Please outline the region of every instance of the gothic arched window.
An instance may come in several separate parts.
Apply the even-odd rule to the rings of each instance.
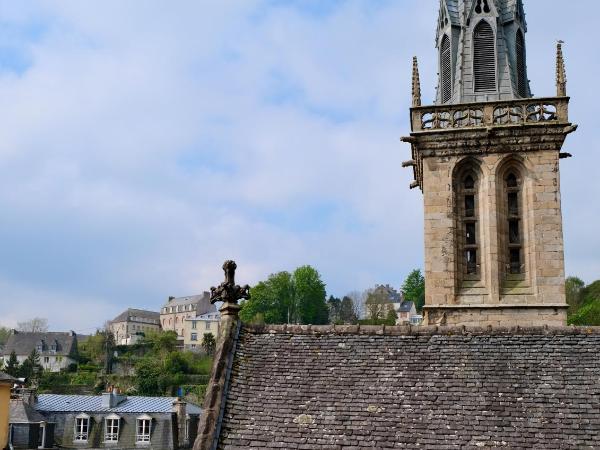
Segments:
[[[490,24],[483,19],[474,29],[473,38],[474,57],[473,59],[475,92],[491,92],[496,91],[496,66],[495,37],[494,32]]]
[[[507,220],[507,238],[505,241],[507,246],[508,274],[519,274],[523,273],[522,234],[522,215],[521,184],[519,174],[514,170],[510,170],[505,179],[505,185],[507,212],[506,218]]]
[[[441,92],[442,103],[447,103],[452,97],[452,58],[450,42],[448,35],[444,35],[440,48],[440,60]]]
[[[516,37],[516,58],[517,80],[517,88],[518,92],[521,97],[526,97],[527,95],[526,63],[525,52],[525,43],[524,36],[521,30],[518,30]]]
[[[476,173],[472,170],[465,170],[459,180],[457,198],[458,229],[460,234],[458,238],[459,247],[458,254],[462,275],[471,278],[479,274],[479,241],[478,234],[479,230],[477,197],[478,193],[478,181]]]

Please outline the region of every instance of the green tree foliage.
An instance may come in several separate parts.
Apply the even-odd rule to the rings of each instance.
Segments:
[[[341,310],[341,305],[342,301],[338,298],[331,295],[327,301],[327,305],[329,310],[329,323],[334,324],[343,323],[340,316]]]
[[[209,355],[213,355],[215,351],[216,346],[216,342],[215,338],[213,334],[209,332],[210,333],[204,333],[201,345],[205,352]]]
[[[581,288],[579,306],[569,317],[568,324],[584,326],[600,326],[600,280],[598,280],[582,289]]]
[[[341,302],[340,306],[339,315],[339,319],[342,323],[347,324],[356,324],[358,320],[358,317],[356,312],[356,308],[353,300],[348,296],[344,296]]]
[[[5,365],[4,372],[11,376],[15,377],[19,376],[20,369],[20,365],[18,361],[17,356],[14,350],[10,353],[8,361]]]
[[[263,321],[270,324],[292,323],[315,324],[324,324],[328,322],[329,310],[326,303],[326,294],[325,285],[322,281],[318,272],[310,266],[304,266],[297,268],[291,275],[288,271],[270,275],[268,279],[259,283],[251,289],[251,298],[243,303],[240,316],[244,322],[258,322]]]
[[[30,354],[20,367],[19,372],[19,376],[25,378],[29,378],[40,375],[43,370],[40,361],[40,356],[37,350],[33,349]]]
[[[568,277],[565,284],[566,292],[566,297],[569,307],[568,311],[569,315],[573,314],[581,307],[582,299],[582,292],[585,287],[584,281],[577,277]]]
[[[10,335],[11,335],[11,331],[10,329],[6,327],[0,326],[0,347],[6,344]]]
[[[407,277],[403,284],[401,289],[405,300],[412,301],[415,305],[417,311],[421,311],[425,302],[425,281],[420,269],[414,269]]]
[[[398,316],[394,308],[390,308],[388,311],[386,318],[386,324],[391,325],[395,325],[397,321],[398,317]]]

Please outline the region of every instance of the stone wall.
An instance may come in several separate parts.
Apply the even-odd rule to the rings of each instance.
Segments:
[[[431,325],[444,320],[453,325],[476,323],[489,324],[544,324],[535,318],[546,308],[565,309],[563,238],[560,194],[559,151],[563,140],[540,142],[531,148],[533,140],[526,129],[511,131],[503,127],[500,132],[511,138],[512,145],[508,146],[499,141],[492,144],[481,138],[481,134],[470,130],[454,130],[442,137],[439,133],[419,133],[415,146],[422,156],[422,186],[424,197],[425,272],[426,286],[426,318]],[[457,176],[465,166],[471,167],[477,175],[477,223],[478,267],[476,276],[465,276],[464,250],[461,241],[464,235],[459,214],[461,198],[457,195]],[[509,169],[519,174],[520,192],[522,267],[520,275],[509,274],[509,264],[507,207],[504,176]],[[436,307],[469,306],[479,309],[471,313],[478,317],[465,316],[465,323],[459,319],[465,309],[440,310],[434,313]],[[555,325],[565,324],[566,317],[563,310],[543,317]],[[499,316],[497,311],[487,312],[481,308],[497,308],[507,306]],[[538,126],[531,134],[540,137],[540,130]],[[461,151],[460,141],[462,137],[464,146],[469,151]],[[444,149],[443,137],[447,137],[447,145]],[[478,143],[482,147],[478,152],[474,148]]]

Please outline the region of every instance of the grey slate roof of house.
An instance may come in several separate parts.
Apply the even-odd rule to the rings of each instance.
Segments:
[[[3,372],[0,372],[0,383],[10,383],[8,384],[16,383],[17,381],[15,378]]]
[[[431,449],[504,447],[509,448],[600,448],[600,328],[477,329],[430,327],[377,327],[243,326],[238,337],[228,384],[224,410],[217,438],[219,449],[285,448],[290,449],[426,448]]]
[[[130,396],[113,408],[102,407],[102,396],[67,395],[41,394],[38,398],[35,409],[41,412],[84,412],[89,413],[102,412],[125,413],[169,413],[173,412],[173,403],[178,399],[173,397],[154,397]],[[201,410],[198,406],[187,402],[187,414],[200,414]]]
[[[402,312],[409,312],[412,310],[414,303],[411,301],[404,301],[400,306],[399,311]]]
[[[179,297],[170,299],[167,303],[163,305],[163,308],[166,307],[182,305],[195,304],[197,305],[196,312],[197,315],[200,315],[217,311],[216,305],[210,303],[210,292],[204,292],[203,294],[183,297]]]
[[[157,326],[160,322],[160,313],[152,311],[137,309],[130,308],[120,314],[112,320],[113,323],[130,321],[134,317],[156,321]]]
[[[2,352],[3,356],[9,356],[13,350],[19,356],[28,356],[37,346],[41,341],[45,344],[39,355],[48,355],[71,356],[76,352],[77,346],[77,338],[75,332],[48,332],[42,333],[14,332],[14,334],[10,335],[6,344]],[[56,342],[58,343],[58,347],[55,351],[51,351],[51,345]]]
[[[18,423],[37,423],[48,420],[45,417],[37,411],[31,406],[20,399],[10,400],[10,413],[9,422],[13,424]]]

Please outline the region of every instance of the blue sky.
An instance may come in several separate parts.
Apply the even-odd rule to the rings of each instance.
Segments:
[[[438,0],[255,0],[195,1],[72,0],[15,2],[0,0],[0,274],[0,324],[10,326],[31,316],[46,316],[52,328],[90,332],[127,307],[159,308],[168,296],[198,293],[221,281],[223,259],[237,259],[240,281],[254,283],[274,272],[310,263],[321,272],[329,293],[338,295],[384,282],[398,287],[410,269],[423,265],[421,193],[408,189],[412,173],[400,167],[410,148],[398,140],[409,131],[411,57],[419,55],[424,101],[430,103],[435,93],[436,61],[434,42]],[[600,278],[600,202],[598,126],[594,123],[599,52],[589,44],[589,30],[595,28],[600,6],[595,0],[578,0],[576,9],[556,0],[527,0],[529,76],[536,96],[554,95],[555,40],[565,40],[572,120],[581,127],[564,148],[576,156],[561,164],[567,271],[590,281]]]

